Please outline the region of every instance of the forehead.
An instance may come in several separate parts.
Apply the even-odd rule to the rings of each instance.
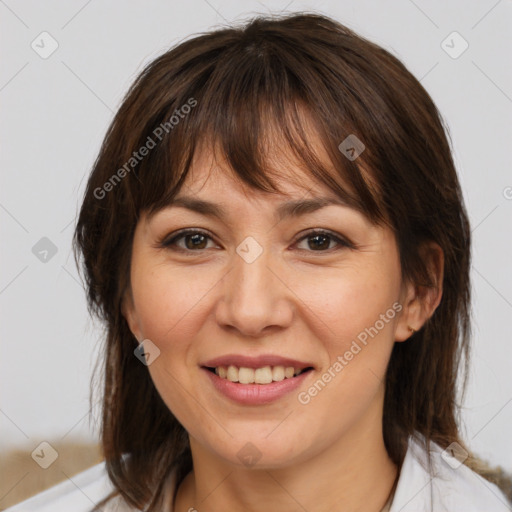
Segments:
[[[314,178],[309,170],[289,151],[269,147],[265,154],[265,169],[253,169],[253,173],[263,173],[270,178],[276,189],[268,192],[252,187],[242,179],[241,175],[247,174],[247,172],[237,172],[229,163],[218,145],[202,143],[194,154],[192,162],[182,186],[177,193],[177,197],[184,195],[191,196],[221,195],[224,200],[229,201],[231,195],[243,195],[249,199],[264,196],[270,200],[285,197],[295,198],[309,196],[321,196],[336,199],[337,195],[332,190],[319,180]],[[315,140],[315,151],[324,166],[335,173],[334,169],[325,152]],[[351,188],[345,183],[343,187],[347,192]],[[340,181],[339,174],[336,179]]]
[[[202,197],[215,195],[227,201],[237,195],[242,195],[248,198],[261,197],[276,198],[280,196],[290,197],[303,196],[309,194],[330,193],[329,189],[323,185],[314,181],[304,172],[296,168],[292,169],[288,168],[280,170],[279,174],[273,177],[273,181],[278,189],[274,192],[269,193],[255,189],[243,181],[237,173],[225,163],[216,162],[211,155],[204,154],[191,166],[183,185],[176,197],[184,195]]]

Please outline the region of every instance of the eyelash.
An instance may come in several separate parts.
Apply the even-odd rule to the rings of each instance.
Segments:
[[[181,252],[191,256],[195,253],[199,253],[208,249],[203,249],[193,250],[175,246],[176,242],[181,239],[183,239],[188,235],[200,234],[212,240],[213,239],[208,232],[196,229],[185,229],[172,234],[171,238],[166,238],[159,243],[160,247]],[[318,235],[326,236],[338,244],[337,247],[319,251],[304,249],[299,250],[314,253],[328,253],[345,248],[354,248],[354,245],[347,240],[329,231],[321,229],[312,229],[293,242],[296,244],[301,241]]]

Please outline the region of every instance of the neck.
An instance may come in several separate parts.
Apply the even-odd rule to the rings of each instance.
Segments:
[[[314,455],[293,466],[275,469],[241,468],[228,463],[205,449],[191,437],[191,446],[194,469],[185,479],[179,489],[176,500],[176,512],[192,510],[244,510],[250,512],[295,512],[302,509],[311,512],[324,512],[334,510],[346,512],[380,512],[387,502],[397,477],[397,467],[390,459],[385,448],[381,427],[382,407],[368,411],[367,417],[341,436],[337,441]]]

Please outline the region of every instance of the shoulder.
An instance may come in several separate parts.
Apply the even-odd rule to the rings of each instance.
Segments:
[[[411,437],[406,455],[402,467],[395,495],[390,512],[421,512],[425,511],[446,512],[512,512],[512,506],[498,487],[483,478],[463,464],[448,451],[444,451],[435,443],[430,444],[431,464],[429,468],[426,449],[421,436],[417,439]]]
[[[5,512],[91,512],[99,502],[109,494],[114,489],[109,479],[106,471],[105,462],[102,462],[26,500],[6,510]],[[107,506],[103,507],[103,512],[136,512],[135,508],[130,508],[119,496],[107,502]]]

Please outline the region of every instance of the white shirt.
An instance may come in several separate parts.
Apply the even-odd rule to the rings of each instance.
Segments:
[[[453,458],[446,455],[438,445],[431,443],[433,479],[426,465],[426,453],[418,442],[411,437],[409,441],[408,448],[401,470],[395,494],[389,512],[512,512],[512,507],[498,487],[490,483]],[[111,491],[113,487],[107,475],[104,461],[73,477],[6,510],[5,512],[91,512],[93,505],[97,503]],[[103,512],[138,512],[138,509],[128,506],[121,497],[115,497],[103,508]]]

